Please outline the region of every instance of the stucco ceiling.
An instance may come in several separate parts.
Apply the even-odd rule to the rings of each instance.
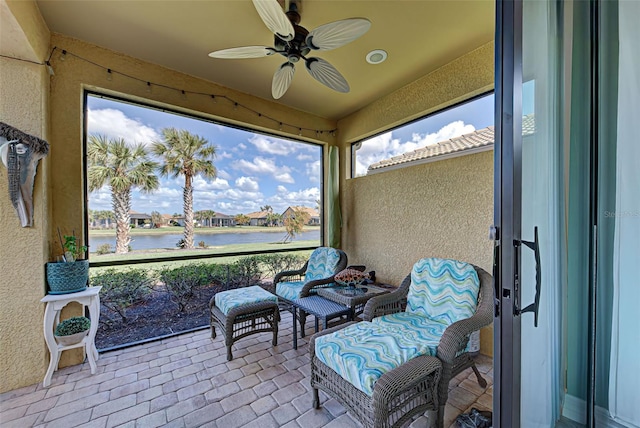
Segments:
[[[290,89],[278,102],[293,108],[331,119],[340,119],[493,39],[494,33],[494,2],[489,0],[406,0],[373,1],[303,0],[300,24],[309,30],[326,23],[352,17],[365,17],[372,22],[371,30],[359,39],[336,50],[316,53],[336,67],[350,83],[351,91],[346,94],[336,92],[315,81],[299,63]],[[274,72],[284,60],[280,55],[254,59],[211,59],[208,52],[226,48],[249,45],[273,46],[273,36],[261,20],[250,0],[178,1],[123,1],[88,0],[82,1],[38,0],[37,4],[50,30],[220,84],[229,88],[271,100],[271,83]],[[383,49],[388,52],[388,58],[383,64],[371,65],[365,61],[366,54],[373,49]]]

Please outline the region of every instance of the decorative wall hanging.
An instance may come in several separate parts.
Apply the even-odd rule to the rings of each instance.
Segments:
[[[49,150],[49,145],[46,141],[23,132],[0,121],[0,157],[8,172],[8,189],[10,199],[18,215],[22,227],[31,227],[33,223],[33,190],[38,161],[46,156]]]

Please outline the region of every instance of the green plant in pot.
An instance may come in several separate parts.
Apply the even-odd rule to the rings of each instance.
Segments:
[[[76,237],[75,232],[71,235],[64,235],[64,240],[58,229],[59,237],[63,254],[60,261],[47,263],[47,280],[49,287],[49,294],[65,294],[77,292],[85,290],[87,286],[89,274],[89,261],[83,258],[88,248],[81,244],[80,240]]]
[[[87,317],[81,316],[77,316],[65,320],[57,325],[54,334],[56,341],[60,344],[66,346],[72,345],[78,343],[87,335],[91,325],[90,321]]]

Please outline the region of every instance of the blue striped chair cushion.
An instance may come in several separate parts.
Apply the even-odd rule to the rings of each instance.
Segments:
[[[328,247],[320,247],[315,249],[311,255],[308,263],[304,281],[305,283],[314,280],[324,279],[330,277],[336,273],[336,269],[340,259],[340,254],[336,249]]]
[[[258,286],[247,287],[215,293],[215,305],[226,315],[233,309],[243,305],[267,301],[277,302],[277,297]]]
[[[305,282],[299,281],[295,282],[280,282],[276,284],[276,295],[284,298],[290,300],[297,299],[300,297],[300,293]]]
[[[407,298],[407,312],[419,314],[439,322],[449,325],[459,320],[470,317],[476,312],[478,294],[480,285],[477,273],[472,265],[455,260],[427,258],[418,261],[414,266],[411,273],[411,283]]]
[[[424,355],[435,355],[440,338],[446,326],[415,314],[399,313],[376,318],[371,322],[360,322],[328,335],[318,337],[315,342],[315,350],[317,358],[357,388],[371,397],[375,383],[383,374],[396,368],[413,358]]]

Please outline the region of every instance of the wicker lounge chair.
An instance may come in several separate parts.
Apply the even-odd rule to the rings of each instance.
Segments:
[[[341,250],[328,247],[318,247],[312,253],[309,259],[301,268],[297,270],[280,272],[274,278],[275,293],[278,297],[278,300],[284,303],[284,307],[288,310],[293,310],[291,300],[309,296],[316,293],[318,288],[334,286],[334,275],[346,267],[347,263],[347,255]],[[306,314],[301,311],[299,315],[299,322],[301,330],[301,337],[304,337],[304,329]]]
[[[467,368],[472,367],[480,385],[485,388],[486,382],[479,373],[471,356],[466,350],[470,334],[491,323],[493,319],[492,296],[492,277],[484,270],[475,266],[451,260],[423,259],[414,265],[412,272],[395,292],[373,298],[366,304],[362,322],[349,324],[318,333],[310,340],[311,366],[311,385],[314,390],[314,408],[320,407],[318,389],[322,389],[341,403],[366,427],[400,427],[414,415],[430,410],[437,410],[437,427],[443,427],[444,408],[448,398],[448,386],[450,379]],[[388,344],[389,335],[402,346],[402,340],[414,339],[403,351],[415,348],[417,356],[403,356],[409,360],[394,368],[386,366],[389,348],[383,347],[387,355],[374,355],[377,335]],[[456,265],[466,276],[452,295],[441,292],[443,283],[447,282],[446,265]],[[464,311],[454,316],[450,323],[437,313],[442,302],[447,300],[466,310],[467,316],[460,318]],[[382,367],[376,380],[371,380],[369,367],[354,366],[356,360],[346,355],[357,355],[359,363],[368,355],[376,369]],[[435,283],[439,294],[428,296],[430,290],[429,282]],[[423,272],[432,269],[432,280]],[[427,317],[420,313],[426,307]],[[455,301],[460,297],[467,301]],[[473,287],[465,288],[474,281]],[[467,299],[471,294],[473,301]]]

